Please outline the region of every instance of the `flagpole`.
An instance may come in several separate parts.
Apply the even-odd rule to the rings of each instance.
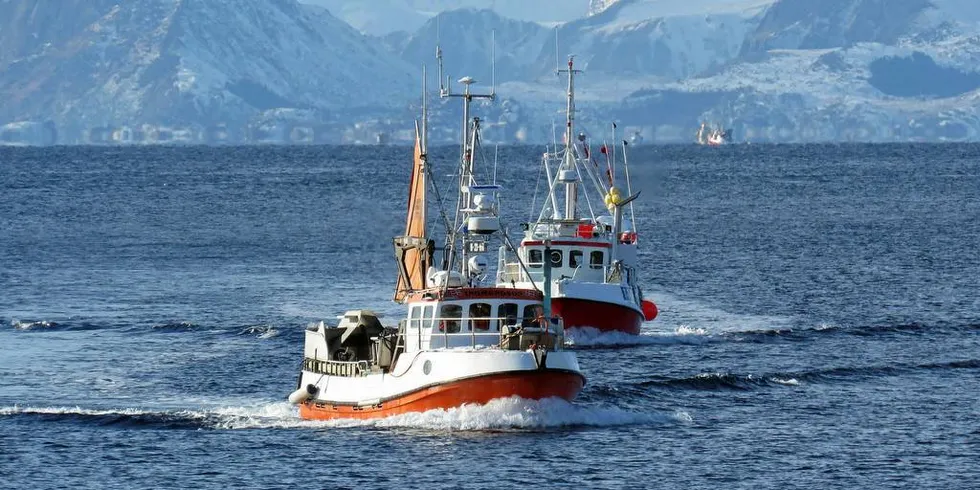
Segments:
[[[632,196],[630,173],[628,167],[628,161],[627,157],[626,148],[628,144],[626,140],[623,140],[623,154],[624,168],[626,177],[627,189],[627,195]],[[634,210],[632,200],[629,204],[630,208],[630,217],[634,233],[637,233]]]
[[[615,150],[613,146],[612,151],[611,177],[614,183],[615,175]],[[611,131],[612,135],[611,142],[612,140],[614,145],[617,138],[616,137],[616,130],[617,126],[615,122],[612,122],[611,125],[612,126]]]

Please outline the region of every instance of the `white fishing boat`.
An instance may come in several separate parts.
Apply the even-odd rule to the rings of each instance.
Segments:
[[[440,213],[440,222],[446,225],[446,245],[439,268],[435,262],[435,243],[428,228],[427,191],[432,175],[426,152],[425,103],[421,125],[416,124],[416,141],[410,185],[405,235],[394,238],[398,274],[394,300],[406,307],[406,316],[395,326],[384,326],[376,314],[366,310],[349,310],[334,328],[322,324],[306,329],[303,363],[297,389],[288,398],[299,407],[300,416],[307,419],[368,418],[486,403],[496,398],[517,397],[528,399],[559,398],[572,401],[586,383],[574,353],[564,350],[562,319],[552,314],[548,294],[532,288],[495,288],[485,255],[494,242],[506,243],[501,235],[497,195],[500,187],[479,177],[475,166],[480,140],[480,119],[468,115],[472,99],[493,99],[496,95],[472,93],[473,78],[462,78],[463,93],[440,90],[442,96],[462,98],[464,121],[455,219],[450,225],[448,213]]]
[[[709,125],[702,123],[696,136],[696,143],[700,145],[713,146],[719,146],[731,143],[731,130]]]
[[[498,258],[497,284],[502,287],[541,289],[552,294],[554,312],[562,317],[566,328],[594,328],[602,332],[621,332],[637,335],[644,320],[653,320],[657,314],[655,303],[645,299],[638,280],[637,257],[638,238],[632,202],[638,195],[623,196],[616,184],[615,146],[602,146],[600,150],[606,169],[604,177],[583,133],[575,139],[575,76],[574,59],[570,57],[566,69],[558,71],[567,74],[566,122],[563,147],[544,154],[542,164],[547,180],[547,192],[541,207],[535,220],[528,223],[516,255],[502,250]],[[623,141],[623,174],[628,194],[632,194],[626,151],[627,142]],[[630,214],[629,220],[623,219],[626,206]],[[552,273],[544,273],[549,267]]]

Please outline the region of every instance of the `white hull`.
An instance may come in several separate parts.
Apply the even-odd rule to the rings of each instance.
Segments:
[[[316,389],[316,395],[312,397],[312,402],[319,402],[368,406],[405,396],[428,387],[496,374],[530,372],[540,369],[559,370],[578,373],[580,369],[575,354],[558,351],[549,352],[545,360],[545,366],[538,367],[534,353],[527,351],[506,351],[490,348],[478,350],[449,349],[438,351],[424,351],[402,355],[390,373],[380,373],[349,377],[345,376],[333,376],[302,370],[299,386],[304,387],[312,384]]]

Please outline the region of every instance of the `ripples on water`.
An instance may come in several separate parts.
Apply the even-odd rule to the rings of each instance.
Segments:
[[[975,488],[980,486],[977,382],[980,378],[980,146],[847,146],[650,147],[637,149],[630,159],[637,187],[643,287],[662,312],[637,338],[580,328],[567,337],[589,379],[577,402],[500,400],[484,406],[406,415],[380,421],[303,422],[283,398],[295,387],[304,326],[364,305],[395,321],[400,309],[389,301],[393,278],[389,240],[402,226],[408,148],[0,148],[0,419],[0,472],[10,488],[211,487],[436,487],[525,488],[529,485],[595,488]],[[502,201],[510,228],[528,218],[540,148],[501,148],[498,174],[507,191]],[[437,165],[453,157],[455,147],[433,151]]]

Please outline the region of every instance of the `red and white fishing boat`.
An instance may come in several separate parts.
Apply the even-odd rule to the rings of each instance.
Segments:
[[[731,142],[731,129],[724,129],[714,126],[709,126],[705,123],[702,123],[696,137],[696,143],[700,145],[711,146],[720,146],[728,144]]]
[[[616,184],[615,146],[601,146],[600,154],[606,161],[601,165],[591,153],[584,134],[574,138],[575,103],[574,80],[577,71],[570,56],[567,70],[558,70],[567,74],[567,102],[564,147],[545,154],[542,162],[548,182],[548,189],[537,220],[528,224],[516,256],[502,250],[498,259],[497,285],[519,288],[537,287],[552,293],[554,312],[562,317],[566,329],[588,327],[604,332],[639,333],[643,320],[653,320],[657,313],[656,304],[644,298],[638,281],[637,260],[638,241],[632,202],[636,195],[623,196]],[[624,141],[622,146],[625,183],[628,193],[632,193]],[[549,265],[553,273],[552,277],[545,277],[544,270]],[[624,218],[624,209],[628,205],[630,214],[628,222]]]
[[[471,93],[472,78],[463,78],[463,94],[440,90],[443,97],[461,97],[464,103],[464,122],[455,223],[449,226],[449,217],[441,212],[441,222],[448,225],[441,267],[435,267],[435,244],[427,228],[426,188],[432,177],[426,154],[424,102],[421,128],[417,126],[405,235],[394,239],[398,276],[394,300],[406,306],[406,317],[395,327],[383,326],[376,315],[366,310],[347,311],[336,328],[321,324],[306,330],[303,363],[297,389],[288,398],[299,407],[300,416],[307,419],[368,418],[486,403],[493,399],[514,396],[529,399],[560,398],[571,401],[586,383],[574,353],[563,350],[563,328],[560,318],[551,315],[548,295],[532,288],[495,288],[484,254],[500,232],[496,184],[482,184],[475,167],[480,135],[480,120],[469,116],[469,102],[475,98],[494,99],[494,94]]]

